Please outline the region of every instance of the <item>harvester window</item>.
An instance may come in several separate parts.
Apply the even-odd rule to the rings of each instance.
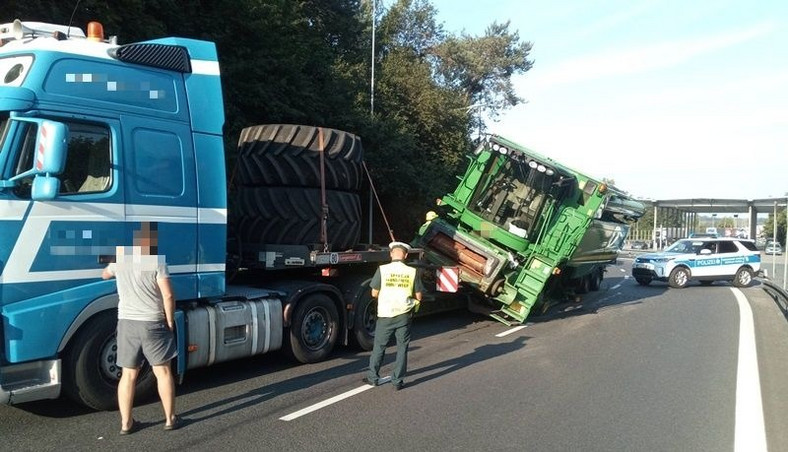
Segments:
[[[533,234],[534,228],[538,225],[541,212],[553,179],[544,173],[530,168],[526,163],[504,157],[498,157],[502,159],[507,159],[503,163],[499,160],[491,160],[471,203],[471,210],[486,220],[492,222],[521,237],[525,238]]]

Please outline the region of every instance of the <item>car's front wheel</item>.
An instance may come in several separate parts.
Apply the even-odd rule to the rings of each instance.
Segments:
[[[675,288],[683,288],[688,284],[690,277],[689,270],[683,267],[676,267],[670,274],[669,279],[669,283],[670,287]]]

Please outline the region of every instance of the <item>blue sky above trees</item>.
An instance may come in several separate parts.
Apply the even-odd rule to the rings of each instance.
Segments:
[[[691,2],[676,0],[590,2],[578,0],[556,2],[513,0],[482,2],[475,0],[431,0],[446,31],[479,35],[492,21],[511,21],[510,31],[518,31],[522,40],[533,42],[534,67],[524,75],[513,78],[518,95],[527,101],[504,114],[497,123],[489,123],[490,130],[585,172],[615,180],[617,186],[637,196],[654,199],[705,197],[753,199],[784,196],[788,191],[788,49],[788,2],[772,1],[749,2],[704,0]]]

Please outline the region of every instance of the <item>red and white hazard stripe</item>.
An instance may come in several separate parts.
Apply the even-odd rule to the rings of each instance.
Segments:
[[[459,267],[443,267],[438,271],[437,284],[437,290],[441,292],[447,292],[452,293],[457,292],[459,283]]]

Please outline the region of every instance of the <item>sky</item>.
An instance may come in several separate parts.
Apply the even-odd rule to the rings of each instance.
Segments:
[[[522,41],[532,42],[533,69],[512,78],[516,92],[525,102],[505,112],[497,122],[488,122],[489,130],[591,176],[615,180],[615,186],[639,198],[655,200],[694,198],[759,199],[788,196],[788,0],[692,0],[564,0],[560,1],[512,0],[430,0],[438,11],[437,19],[449,33],[481,36],[490,23],[510,21],[510,31],[516,31]]]

